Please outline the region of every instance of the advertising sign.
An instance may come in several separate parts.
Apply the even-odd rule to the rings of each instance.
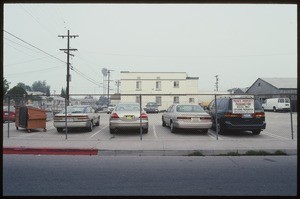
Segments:
[[[241,114],[245,114],[254,113],[254,99],[232,99],[232,112],[234,113]]]

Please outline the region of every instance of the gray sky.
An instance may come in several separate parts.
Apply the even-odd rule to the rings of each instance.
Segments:
[[[62,39],[57,35],[66,35],[68,29],[72,35],[80,36],[70,40],[70,46],[79,50],[71,53],[76,55],[70,59],[72,66],[94,82],[90,82],[74,71],[71,71],[70,93],[88,93],[95,94],[102,93],[102,68],[113,70],[111,79],[116,80],[120,78],[120,71],[151,72],[185,72],[192,77],[199,77],[199,91],[213,91],[215,87],[215,75],[219,75],[219,90],[223,91],[235,87],[249,87],[258,77],[297,77],[297,5],[271,4],[174,4],[4,4],[4,37],[3,41],[4,53],[4,59],[3,68],[4,76],[10,83],[10,89],[20,81],[31,86],[34,81],[45,80],[51,87],[51,93],[60,94],[61,88],[66,87],[66,63],[66,54],[59,50],[67,47],[67,39]],[[58,58],[56,59],[35,49],[7,33],[8,32]],[[112,83],[112,88],[116,89],[116,85]]]

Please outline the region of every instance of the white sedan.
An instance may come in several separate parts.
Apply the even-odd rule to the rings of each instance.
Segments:
[[[173,133],[174,133],[179,129],[194,129],[201,130],[207,133],[209,128],[211,128],[212,124],[212,119],[210,115],[204,111],[204,110],[200,105],[184,104],[172,104],[162,116],[162,126],[170,126],[172,134]]]
[[[85,128],[89,131],[92,131],[94,125],[95,126],[99,126],[100,124],[100,115],[96,113],[95,112],[95,111],[91,106],[87,105],[78,105],[74,106],[68,106],[67,109],[67,127],[70,128]],[[54,120],[54,127],[56,127],[58,132],[62,132],[65,127],[66,127],[66,123],[65,119],[66,117],[65,110],[63,110],[63,111],[55,115]]]

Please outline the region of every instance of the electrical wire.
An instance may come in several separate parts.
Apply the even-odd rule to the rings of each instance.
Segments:
[[[48,55],[49,56],[54,58],[64,63],[66,63],[66,62],[48,53],[43,50],[42,50],[39,48],[27,42],[11,33],[3,29],[3,31],[19,40],[36,49]]]

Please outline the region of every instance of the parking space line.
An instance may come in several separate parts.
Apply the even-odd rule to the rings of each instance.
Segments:
[[[263,131],[262,134],[264,134],[268,136],[282,140],[289,140],[291,139],[287,138],[277,135],[274,134],[269,132]]]
[[[210,131],[208,131],[208,135],[215,140],[217,139],[217,135],[214,133]],[[223,139],[220,135],[219,133],[218,138],[219,140],[223,140]]]
[[[156,132],[155,125],[153,125],[153,131],[155,139],[158,139]]]
[[[91,136],[89,137],[91,138],[95,136],[95,135],[99,133],[104,129],[108,127],[107,125],[105,126]]]

